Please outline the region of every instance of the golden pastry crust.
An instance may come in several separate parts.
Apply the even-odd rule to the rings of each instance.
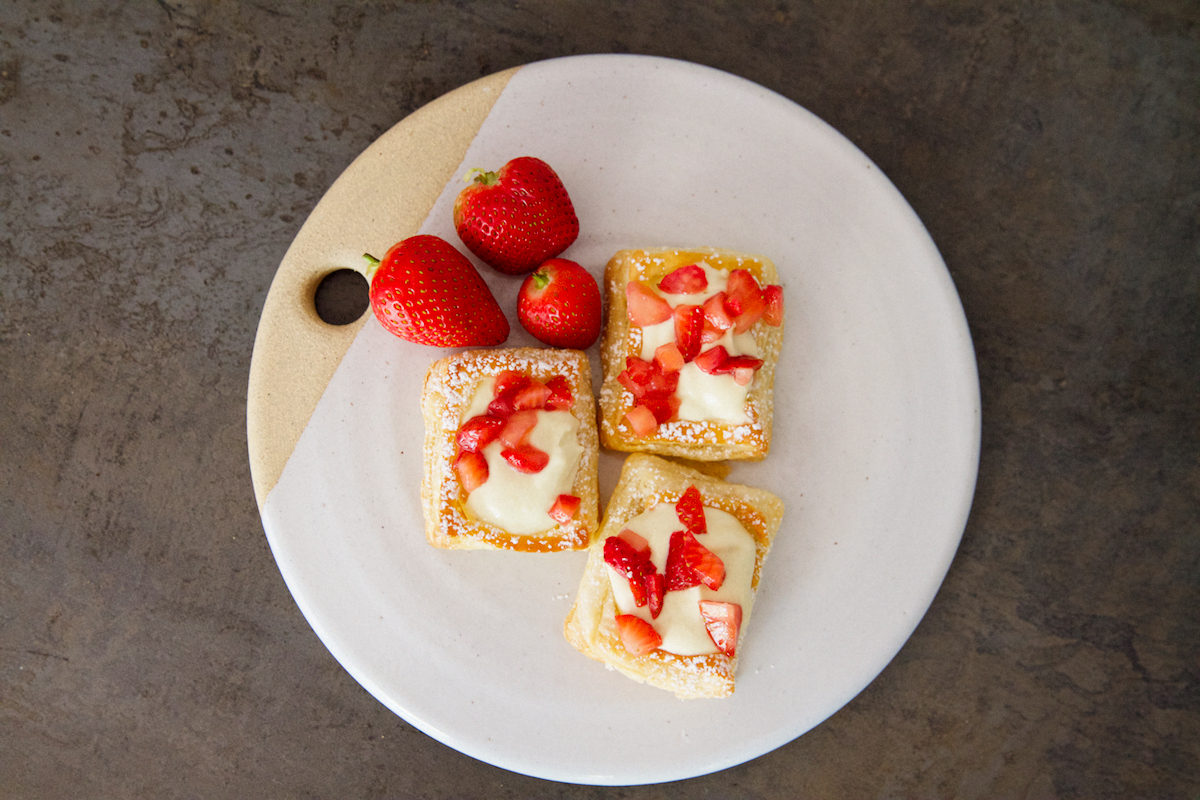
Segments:
[[[425,427],[422,499],[428,541],[433,546],[449,549],[489,549],[545,552],[587,549],[596,531],[599,518],[598,472],[599,445],[590,366],[585,352],[573,350],[530,348],[502,348],[459,352],[435,362],[426,374],[421,398]],[[465,410],[469,407],[480,380],[508,370],[520,371],[545,381],[559,374],[569,380],[574,400],[569,412],[579,421],[578,438],[583,451],[571,492],[582,500],[574,519],[533,535],[517,535],[475,517],[465,508],[466,494],[452,466],[457,453],[456,436]]]
[[[734,692],[736,658],[723,654],[680,656],[658,650],[637,657],[623,647],[616,625],[617,608],[603,556],[604,540],[618,534],[626,523],[659,502],[675,503],[689,486],[697,486],[705,506],[719,508],[733,514],[756,540],[756,557],[751,589],[757,590],[764,563],[783,516],[783,501],[765,490],[728,483],[662,458],[635,453],[626,459],[618,484],[610,500],[600,530],[593,543],[575,601],[563,627],[566,639],[578,650],[636,680],[672,691],[681,699],[726,697]],[[746,633],[743,625],[739,642]]]
[[[729,270],[740,268],[749,269],[761,286],[780,283],[775,265],[765,257],[712,248],[687,249],[635,249],[616,252],[605,268],[605,286],[607,317],[601,353],[604,378],[600,389],[600,438],[605,447],[616,450],[678,456],[699,461],[764,459],[769,452],[773,422],[773,389],[774,375],[783,337],[783,324],[777,327],[758,322],[751,328],[763,365],[757,372],[747,398],[748,423],[733,425],[710,421],[671,421],[663,424],[651,435],[636,436],[623,418],[634,405],[633,396],[621,386],[616,377],[625,369],[627,356],[640,354],[641,329],[630,325],[626,308],[626,285],[633,279],[652,285],[674,269],[703,260],[715,268]]]

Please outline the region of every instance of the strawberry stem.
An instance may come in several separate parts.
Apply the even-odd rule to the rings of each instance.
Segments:
[[[535,288],[539,290],[544,289],[550,281],[550,277],[546,271],[539,269],[533,276]]]
[[[381,260],[368,253],[364,253],[363,258],[367,263],[365,274],[369,284],[371,283],[374,275],[381,263]]]
[[[488,186],[494,185],[498,180],[498,175],[494,172],[485,170],[481,168],[471,168],[464,177],[464,182],[470,183],[473,182]]]

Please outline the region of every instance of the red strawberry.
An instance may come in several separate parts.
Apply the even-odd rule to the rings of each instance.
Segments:
[[[580,498],[572,495],[562,494],[558,496],[548,513],[550,517],[560,524],[566,524],[575,516],[581,504]]]
[[[665,576],[661,573],[656,572],[645,575],[644,586],[647,597],[647,606],[652,618],[657,618],[662,611],[666,588]]]
[[[490,290],[470,261],[447,242],[435,236],[419,235],[404,240],[393,246],[381,261],[366,256],[373,266],[370,270],[370,302],[375,315],[386,329],[406,340],[421,344],[444,347],[487,346],[499,344],[508,338],[509,324]]]
[[[708,284],[707,277],[703,269],[699,265],[693,264],[677,268],[660,280],[658,288],[666,294],[689,294],[702,292],[706,289]]]
[[[539,472],[546,467],[549,462],[549,454],[529,444],[521,444],[511,448],[502,450],[501,455],[513,468],[522,473],[531,474]]]
[[[579,223],[567,191],[553,169],[542,160],[531,157],[521,157],[512,160],[495,172],[474,169],[467,177],[473,182],[457,196],[453,209],[453,220],[458,234],[467,248],[482,260],[501,272],[514,275],[531,272],[546,261],[560,254],[575,241],[579,232]]]
[[[624,417],[634,434],[639,437],[646,436],[655,431],[659,424],[656,414],[644,404],[639,404],[626,413]]]
[[[597,340],[600,331],[602,307],[599,287],[594,277],[577,263],[565,259],[555,258],[547,261],[523,282],[518,295],[518,318],[527,331],[543,343],[556,347],[576,349],[587,349]]]
[[[707,630],[715,645],[723,652],[732,657],[736,655],[736,648],[742,617],[741,605],[735,603],[707,600],[700,600],[698,606]]]
[[[766,303],[766,307],[762,318],[769,325],[777,327],[781,325],[783,320],[784,302],[783,298],[782,287],[778,285],[767,285],[763,290]]]
[[[638,281],[630,281],[626,287],[627,312],[632,325],[639,327],[643,327],[659,323],[671,318],[672,314],[672,308],[668,302],[648,287]]]
[[[691,484],[676,503],[676,511],[680,521],[684,524],[686,529],[694,535],[699,535],[707,532],[706,522],[701,494],[695,486]]]
[[[573,404],[574,398],[570,383],[566,378],[560,375],[556,375],[546,382],[546,386],[552,391],[544,406],[548,410],[569,410]]]
[[[537,423],[537,410],[531,409],[525,409],[513,413],[507,417],[502,426],[497,432],[498,437],[506,448],[516,448],[525,443],[528,436]]]
[[[718,556],[699,543],[690,531],[677,531],[672,534],[665,568],[668,591],[688,588],[701,583],[715,591],[722,585],[725,575],[724,564]]]
[[[676,342],[685,362],[690,361],[698,355],[702,344],[701,340],[705,319],[703,309],[700,305],[680,304],[673,309]]]
[[[625,649],[634,656],[646,655],[662,645],[662,638],[656,631],[651,623],[635,615],[619,615],[615,617],[619,636]]]
[[[648,598],[646,593],[645,576],[654,572],[655,568],[649,557],[649,549],[642,551],[638,549],[622,536],[609,536],[605,541],[603,551],[603,558],[606,564],[628,579],[630,588],[637,606],[645,606]]]
[[[477,453],[482,451],[484,447],[496,438],[505,426],[505,421],[497,417],[485,415],[480,415],[467,420],[459,429],[456,439],[459,449],[465,452]]]
[[[464,488],[468,493],[473,491],[487,481],[489,473],[487,462],[482,454],[463,451],[458,456],[453,465],[455,471]]]
[[[512,399],[514,410],[532,410],[543,409],[553,392],[546,384],[534,378],[530,378],[529,382],[522,388],[514,393]]]
[[[656,348],[653,363],[661,373],[666,374],[677,372],[682,368],[685,362],[681,351],[675,342],[668,342]]]
[[[696,366],[702,371],[709,374],[720,374],[721,367],[729,360],[728,351],[721,345],[716,345],[701,353],[693,359]]]

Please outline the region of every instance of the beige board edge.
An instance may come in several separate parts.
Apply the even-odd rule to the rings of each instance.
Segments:
[[[351,325],[329,326],[317,316],[313,300],[318,283],[331,271],[345,267],[363,269],[362,252],[382,253],[393,244],[418,232],[510,78],[520,66],[472,82],[429,103],[398,123],[351,163],[318,204],[287,251],[269,289],[254,343],[247,391],[247,440],[255,497],[260,509],[280,476],[329,381],[369,314]]]

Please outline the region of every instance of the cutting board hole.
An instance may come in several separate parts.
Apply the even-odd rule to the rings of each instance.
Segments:
[[[345,268],[334,271],[325,276],[318,285],[314,297],[315,310],[319,318],[327,324],[338,326],[350,324],[361,318],[369,306],[369,285],[364,275],[352,269]]]

